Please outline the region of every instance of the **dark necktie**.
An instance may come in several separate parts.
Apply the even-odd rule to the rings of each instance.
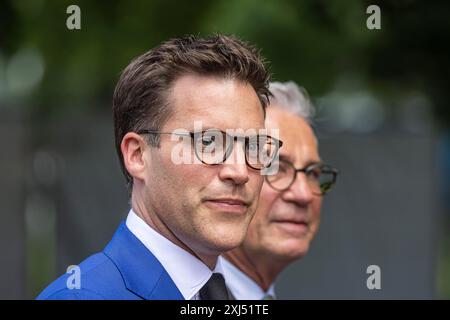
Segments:
[[[218,273],[213,273],[209,280],[206,283],[199,291],[201,300],[229,300],[228,292],[226,287],[224,278],[222,274]]]

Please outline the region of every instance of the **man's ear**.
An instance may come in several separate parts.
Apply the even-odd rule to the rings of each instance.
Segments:
[[[133,132],[128,132],[123,138],[120,146],[123,158],[125,168],[131,176],[133,178],[139,180],[144,180],[145,176],[146,168],[147,164],[144,157],[144,153],[146,145],[141,136]]]

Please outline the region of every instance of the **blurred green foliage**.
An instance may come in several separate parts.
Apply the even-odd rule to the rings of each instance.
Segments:
[[[188,1],[156,0],[110,1],[0,0],[0,51],[6,59],[22,48],[35,48],[41,52],[45,65],[44,79],[26,103],[39,113],[57,114],[69,108],[109,108],[113,89],[120,72],[131,59],[168,38],[191,33],[205,35],[215,32],[234,34],[258,46],[271,65],[275,80],[293,79],[305,86],[314,97],[328,92],[342,79],[351,83],[355,78],[379,95],[389,98],[408,91],[422,91],[430,97],[437,118],[446,126],[450,125],[449,97],[447,81],[450,71],[448,36],[450,36],[449,1],[422,1],[406,0],[377,2],[381,9],[382,30],[367,30],[366,25],[368,1],[279,0],[273,1],[246,0]],[[81,9],[82,29],[71,31],[66,28],[66,7],[76,3]]]

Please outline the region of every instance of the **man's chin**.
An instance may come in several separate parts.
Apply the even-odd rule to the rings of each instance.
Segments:
[[[287,239],[289,240],[279,241],[276,246],[276,247],[271,249],[272,253],[277,256],[281,259],[294,260],[299,259],[305,256],[309,249],[309,241],[305,240],[299,243],[299,239]]]
[[[225,252],[233,249],[241,245],[244,240],[245,236],[245,232],[239,234],[235,232],[217,232],[214,236],[209,238],[209,243],[211,243],[219,255]]]

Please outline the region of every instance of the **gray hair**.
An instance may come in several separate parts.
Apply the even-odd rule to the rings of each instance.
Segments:
[[[269,88],[271,94],[269,107],[276,105],[276,107],[292,112],[297,115],[305,119],[309,123],[311,123],[315,113],[315,109],[305,88],[299,86],[293,81],[283,83],[279,82],[271,82]]]

